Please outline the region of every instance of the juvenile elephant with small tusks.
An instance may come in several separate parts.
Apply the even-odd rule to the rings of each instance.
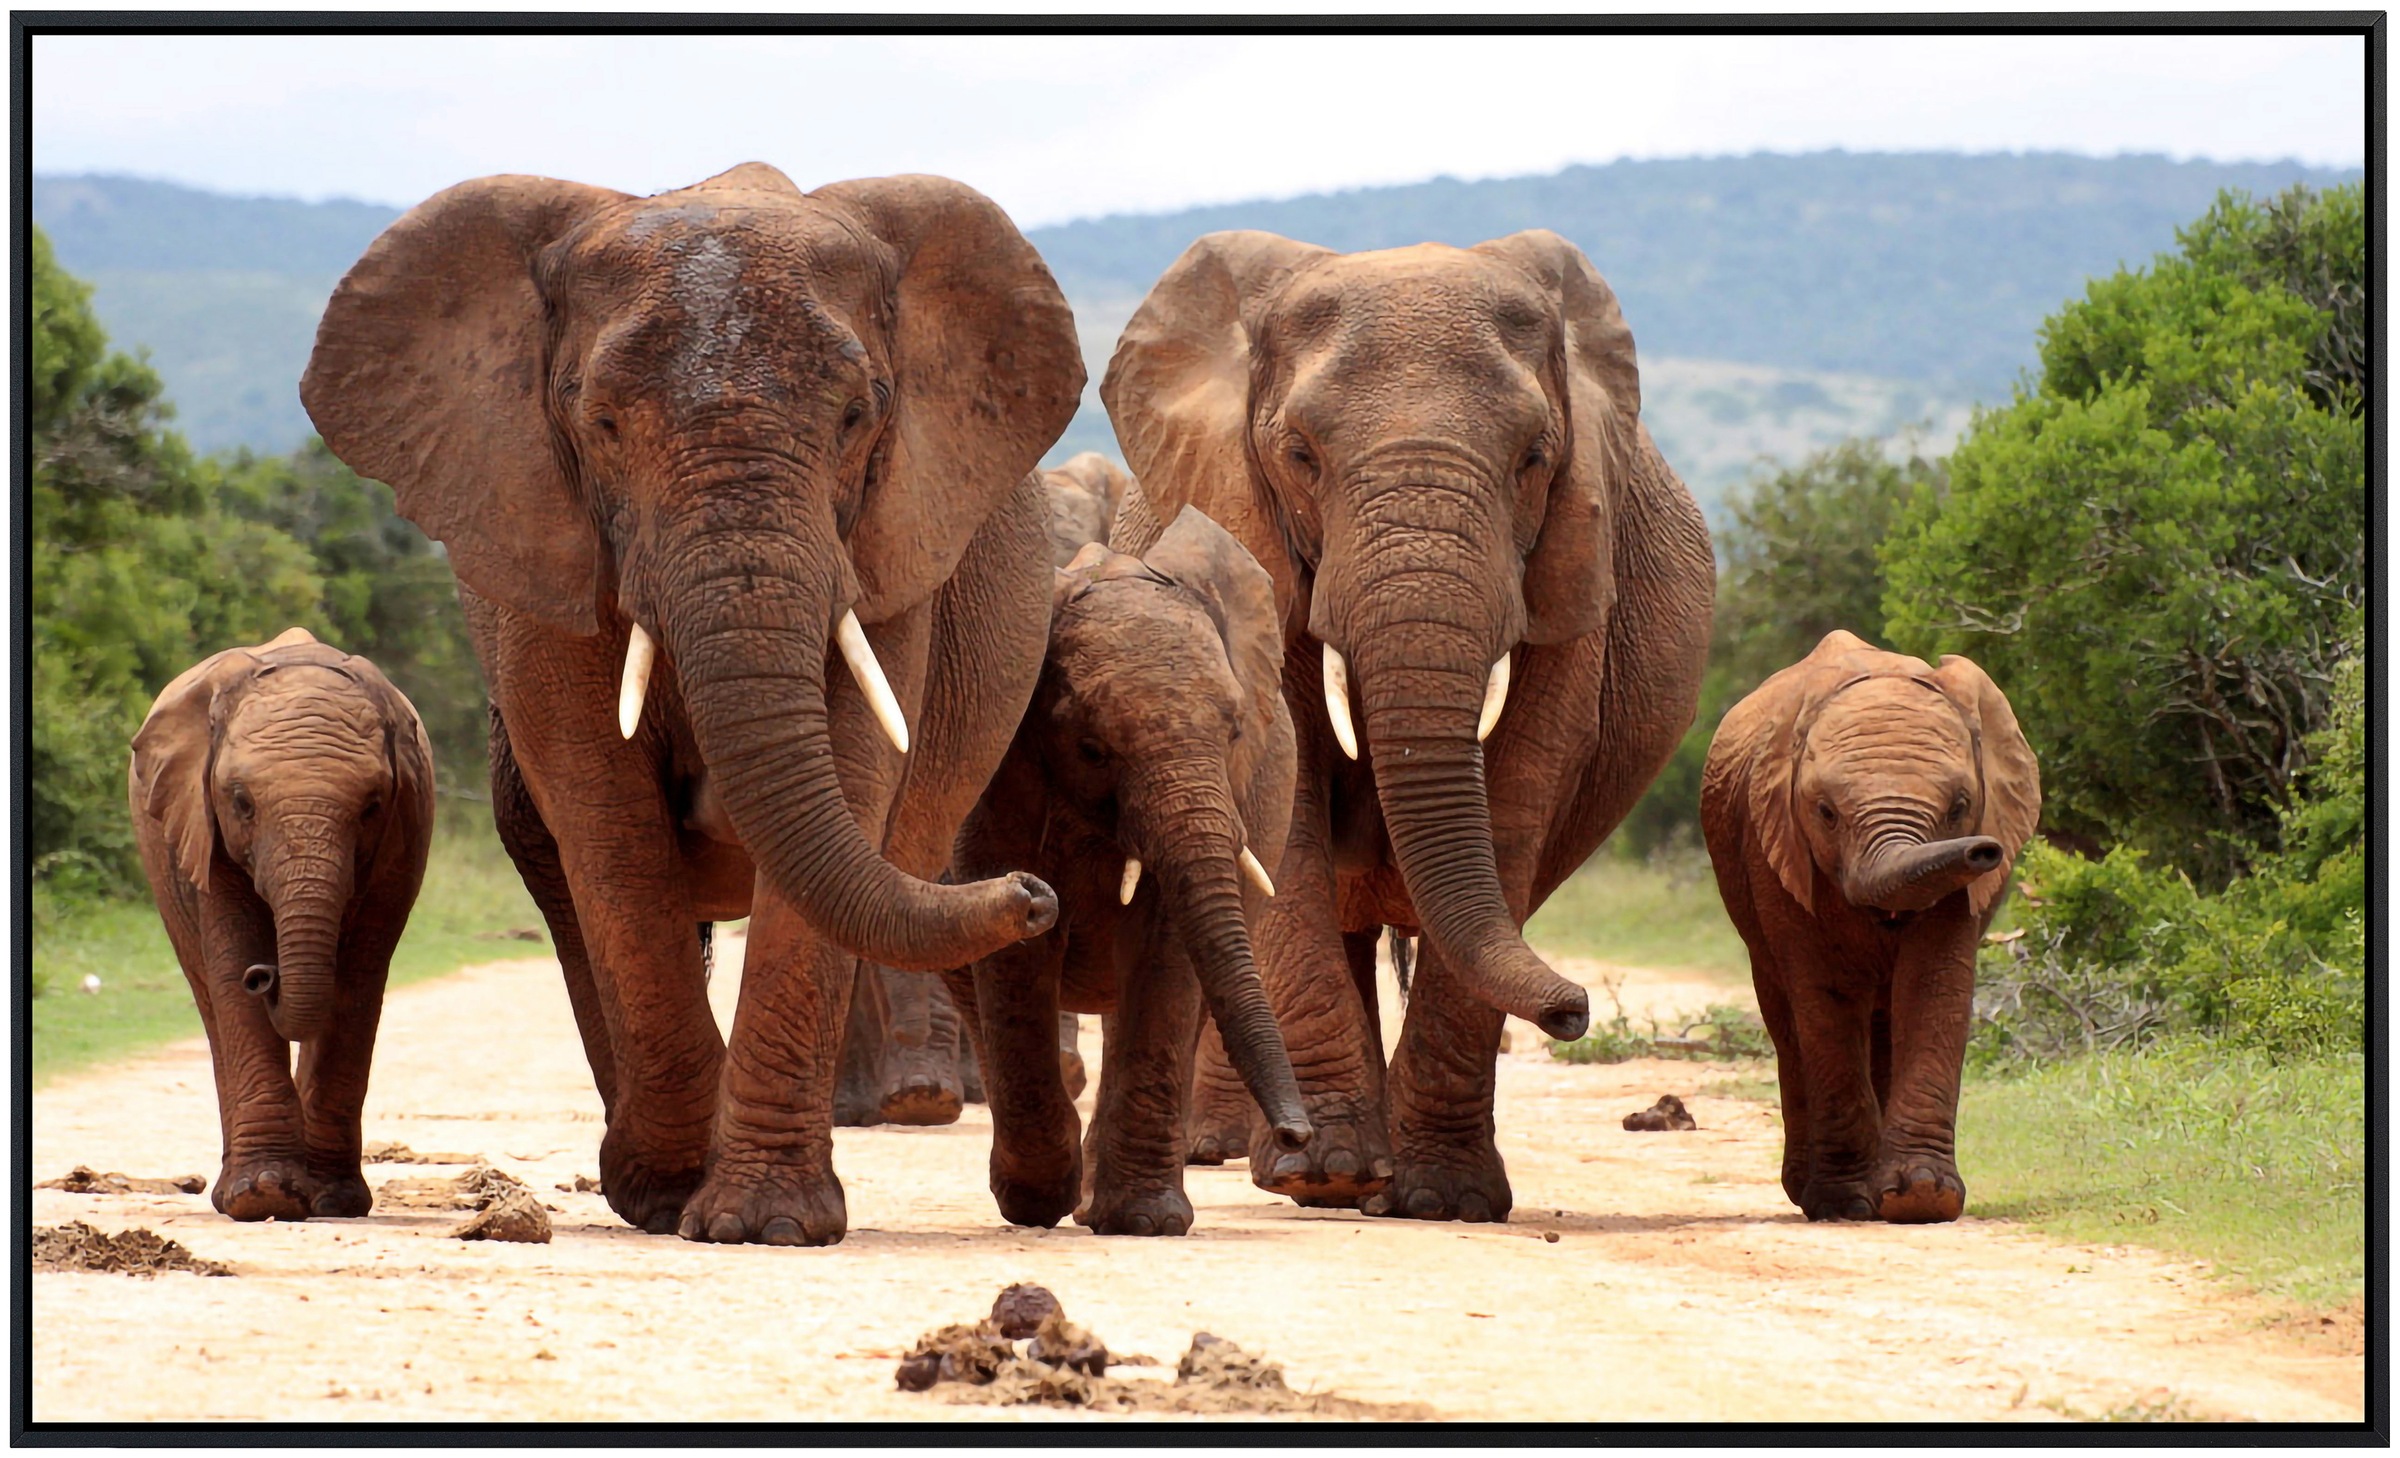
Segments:
[[[367,659],[347,655],[296,627],[262,646],[226,650],[185,671],[164,688],[134,739],[128,781],[135,840],[161,916],[197,1003],[212,1055],[221,1121],[222,1164],[211,1194],[215,1208],[239,1221],[365,1216],[372,1200],[361,1171],[361,1112],[389,963],[423,879],[432,829],[434,781],[429,747],[414,707]],[[300,1045],[296,1082],[288,1044]]]
[[[834,1122],[845,1127],[890,1124],[937,1125],[955,1122],[963,1103],[984,1101],[982,1076],[967,1025],[940,986],[914,974],[878,967],[862,967],[845,1038]],[[1120,498],[1132,481],[1122,467],[1093,451],[1041,472],[1053,566],[1061,570],[1088,544],[1107,541]],[[1075,1013],[1059,1013],[1058,1051],[1069,1099],[1079,1097],[1088,1083]]]
[[[1003,1216],[1016,1224],[1049,1226],[1069,1213],[1100,1234],[1183,1235],[1193,1220],[1183,1188],[1186,1095],[1204,1002],[1279,1148],[1301,1148],[1313,1133],[1251,954],[1249,920],[1273,893],[1271,865],[1286,837],[1294,764],[1294,731],[1280,691],[1281,637],[1269,577],[1227,532],[1188,507],[1140,558],[1087,544],[1056,577],[1049,653],[1029,713],[959,839],[958,873],[976,876],[997,865],[1030,867],[1058,890],[1061,920],[1050,935],[1003,950],[950,979],[961,1008],[973,1008],[994,1127],[990,1182]],[[1078,1118],[1053,1051],[1059,1009],[1107,1014],[1097,1109],[1088,1140],[1079,1146]]]
[[[1284,692],[1299,732],[1297,787],[1279,887],[1257,924],[1258,957],[1318,1137],[1304,1150],[1277,1148],[1253,1112],[1222,1098],[1203,1105],[1194,1149],[1247,1148],[1253,1182],[1301,1202],[1411,1218],[1505,1220],[1513,1200],[1494,1134],[1495,1060],[1507,1014],[1569,1039],[1586,1028],[1589,997],[1526,946],[1521,926],[1633,806],[1692,721],[1706,650],[1715,573],[1705,521],[1642,427],[1634,341],[1613,293],[1582,252],[1538,229],[1462,249],[1433,244],[1347,255],[1258,231],[1203,236],[1166,271],[1126,326],[1100,390],[1139,491],[1128,493],[1114,536],[1121,548],[1146,515],[1197,504],[1256,556],[1274,582]],[[1387,1087],[1375,991],[1375,949],[1387,926],[1421,938],[1418,965]],[[1204,1089],[1230,1085],[1211,1068]]]
[[[1803,661],[1776,673],[1724,717],[1705,762],[1701,807],[1704,833],[1724,903],[1750,954],[1761,1011],[1777,1052],[1785,1136],[1782,1185],[1809,1219],[1955,1220],[1964,1211],[1965,1185],[1954,1160],[1955,1117],[1979,946],[2041,809],[2038,768],[2004,695],[1974,662],[1952,654],[1933,667],[1835,630]]]

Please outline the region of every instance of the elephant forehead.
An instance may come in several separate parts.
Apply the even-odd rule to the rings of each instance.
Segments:
[[[1910,677],[1874,678],[1841,690],[1825,705],[1808,737],[1812,757],[1821,760],[1865,761],[1946,766],[1964,762],[1971,752],[1971,739],[1957,710],[1938,689]]]
[[[1343,332],[1429,325],[1446,318],[1476,324],[1487,337],[1517,350],[1545,349],[1558,320],[1557,301],[1521,270],[1505,267],[1487,256],[1439,244],[1423,244],[1404,248],[1335,256],[1297,274],[1280,297],[1280,311],[1295,328],[1312,333],[1340,325]]]
[[[352,679],[331,669],[314,666],[292,666],[263,671],[227,717],[221,760],[237,766],[250,757],[283,758],[297,755],[345,757],[354,755],[381,761],[384,727],[381,712]]]
[[[1215,625],[1204,610],[1173,589],[1141,581],[1098,582],[1064,609],[1054,632],[1053,658],[1073,695],[1109,718],[1193,721],[1202,703],[1234,706],[1241,693]]]

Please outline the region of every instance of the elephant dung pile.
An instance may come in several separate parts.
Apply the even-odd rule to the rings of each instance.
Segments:
[[[78,1194],[199,1194],[205,1192],[209,1181],[203,1176],[195,1174],[163,1179],[134,1177],[115,1172],[101,1173],[79,1164],[63,1177],[37,1183],[37,1189],[55,1189]]]
[[[33,1233],[33,1268],[37,1271],[72,1271],[114,1273],[152,1277],[161,1272],[182,1271],[207,1276],[229,1276],[233,1272],[223,1264],[198,1258],[181,1244],[140,1228],[111,1235],[80,1220],[57,1227],[37,1227]]]
[[[989,1318],[975,1323],[948,1325],[921,1338],[898,1366],[895,1382],[904,1391],[929,1392],[951,1402],[1072,1407],[1099,1413],[1284,1414],[1346,1418],[1423,1419],[1433,1414],[1417,1406],[1365,1403],[1327,1393],[1297,1393],[1288,1387],[1280,1365],[1249,1354],[1235,1344],[1207,1333],[1196,1333],[1171,1382],[1109,1378],[1108,1365],[1151,1365],[1145,1360],[1114,1359],[1097,1336],[1067,1320],[1058,1299],[1043,1287],[1019,1284],[1003,1290]]]
[[[456,1178],[427,1178],[389,1181],[376,1192],[376,1202],[387,1207],[472,1210],[478,1213],[448,1233],[455,1239],[548,1244],[554,1234],[547,1210],[520,1180],[488,1165],[480,1164]]]
[[[1679,1097],[1666,1093],[1650,1108],[1625,1116],[1622,1126],[1629,1131],[1660,1132],[1689,1131],[1697,1128],[1696,1122]]]
[[[372,1164],[480,1165],[485,1162],[482,1156],[456,1153],[421,1153],[400,1142],[383,1141],[365,1145],[362,1154],[362,1162]]]

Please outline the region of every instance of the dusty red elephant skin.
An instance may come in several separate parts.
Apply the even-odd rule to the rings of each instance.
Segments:
[[[1306,1150],[1277,1150],[1232,1092],[1214,1041],[1204,1043],[1197,1148],[1247,1144],[1254,1181],[1302,1201],[1426,1219],[1505,1220],[1513,1203],[1492,1127],[1494,1060],[1507,1013],[1571,1037],[1588,1021],[1587,998],[1523,945],[1523,922],[1629,810],[1692,720],[1706,647],[1715,570],[1704,521],[1641,425],[1633,344],[1611,292],[1583,255],[1554,234],[1530,231],[1463,250],[1435,245],[1347,256],[1261,232],[1203,237],[1165,273],[1126,328],[1101,391],[1135,477],[1112,542],[1128,550],[1184,504],[1197,504],[1238,538],[1273,576],[1285,637],[1284,688],[1300,741],[1292,824],[1273,899],[1256,928],[1258,956],[1317,1134]],[[1386,924],[1423,933],[1422,957],[1387,1080],[1371,976],[1375,939]],[[1337,712],[1358,756],[1339,745]]]
[[[1087,543],[1055,577],[1050,650],[1040,685],[1000,771],[960,837],[957,871],[972,876],[988,866],[1027,865],[1058,888],[1062,915],[1053,934],[989,956],[951,980],[959,1005],[972,1009],[995,1129],[989,1181],[1004,1218],[1045,1227],[1069,1214],[1101,1234],[1184,1235],[1194,1219],[1183,1181],[1194,1042],[1204,1004],[1224,1031],[1247,1087],[1269,1111],[1281,1148],[1300,1148],[1311,1135],[1278,1028],[1255,969],[1249,929],[1266,902],[1292,795],[1294,737],[1279,685],[1281,636],[1268,575],[1224,529],[1188,506],[1141,558]],[[1107,1015],[1097,1110],[1086,1140],[1053,1050],[1059,1008]]]
[[[222,1145],[222,1167],[209,1192],[214,1208],[241,1221],[365,1216],[373,1203],[361,1169],[361,1119],[389,963],[422,882],[433,828],[434,775],[429,745],[414,707],[372,664],[292,629],[266,645],[225,650],[184,672],[163,690],[134,741],[127,784],[136,842],[161,916],[198,1006],[214,1066]]]
[[[1957,1220],[1967,1199],[1954,1145],[1959,1084],[1972,1008],[1977,948],[2006,890],[2011,866],[2039,820],[2039,770],[2003,693],[1972,661],[1950,654],[1937,667],[1834,631],[1802,662],[1777,673],[1729,712],[1716,733],[1703,773],[1702,825],[1723,901],[1749,951],[1762,1015],[1776,1048],[1785,1127],[1783,1189],[1810,1219],[1871,1219],[1915,1223]]]
[[[923,176],[838,183],[809,192],[755,162],[680,191],[644,198],[538,177],[488,177],[447,190],[403,216],[356,263],[328,305],[301,394],[330,447],[361,473],[392,484],[402,512],[447,545],[494,705],[493,793],[501,833],[552,929],[608,1121],[599,1157],[608,1201],[631,1224],[701,1240],[830,1244],[847,1228],[829,1137],[839,1049],[858,961],[937,972],[1044,930],[1056,912],[1050,888],[1025,875],[938,886],[956,828],[997,763],[1038,672],[1048,577],[1042,492],[1030,469],[1071,416],[1083,379],[1070,314],[1048,270],[997,206],[961,184]],[[708,1017],[696,922],[749,915],[753,966],[729,1042]]]

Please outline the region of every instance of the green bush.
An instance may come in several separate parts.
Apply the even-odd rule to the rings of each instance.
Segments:
[[[2365,579],[2365,459],[2357,295],[2363,280],[2363,207],[2356,188],[2295,192],[2262,207],[2230,194],[2151,267],[2098,281],[2043,328],[2041,376],[2008,407],[1980,414],[1950,459],[1947,495],[1921,497],[1884,546],[1886,627],[1896,646],[1920,653],[1965,652],[2002,683],[2042,762],[2045,825],[2097,845],[2137,846],[2219,888],[2274,846],[2308,736],[2327,722],[2336,663],[2356,650]]]

